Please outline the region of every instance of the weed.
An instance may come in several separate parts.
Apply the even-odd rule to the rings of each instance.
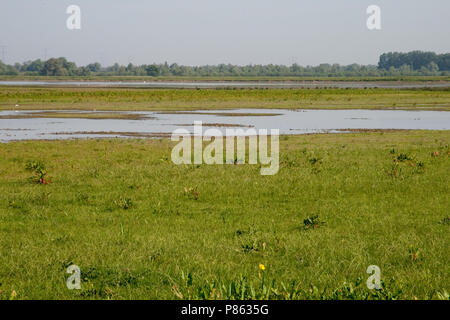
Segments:
[[[113,297],[115,290],[122,287],[130,289],[137,287],[140,285],[147,285],[148,271],[144,270],[140,271],[136,270],[109,268],[99,267],[89,267],[81,269],[81,276],[82,286],[80,292],[74,292],[74,294],[84,298],[99,298],[108,299]]]
[[[245,230],[243,229],[237,229],[235,232],[235,233],[237,236],[248,235],[256,235],[258,232],[258,230],[252,225]]]
[[[420,174],[424,173],[425,169],[425,163],[416,159],[415,156],[412,156],[406,153],[400,153],[393,158],[393,163],[389,172],[388,171],[389,175],[395,178],[405,178],[412,174]]]
[[[34,173],[35,175],[36,176],[30,178],[35,182],[41,184],[46,184],[50,183],[50,180],[46,178],[47,174],[46,168],[43,162],[39,161],[27,161],[26,166],[25,164],[25,169]]]
[[[335,289],[330,292],[324,289],[321,293],[314,285],[310,290],[307,299],[336,300],[395,300],[400,299],[403,291],[399,289],[395,290],[389,288],[393,286],[394,280],[390,279],[389,286],[385,281],[381,280],[381,288],[378,290],[367,290],[364,286],[362,279],[358,278],[353,283],[349,283],[345,282],[341,287]]]
[[[412,158],[410,155],[403,153],[401,153],[397,155],[396,160],[400,162],[409,161],[413,160],[413,156]]]
[[[391,177],[396,178],[397,178],[401,177],[402,173],[402,168],[400,167],[398,162],[394,162],[391,166],[391,168],[389,172],[388,173]]]
[[[130,209],[134,205],[131,198],[126,198],[122,197],[114,201],[114,202],[116,205],[118,207],[121,209],[126,210]]]
[[[310,164],[312,167],[312,172],[315,174],[317,174],[321,172],[320,165],[321,167],[322,162],[322,158],[318,156],[317,156],[312,152],[310,152],[307,156],[307,160]]]
[[[437,292],[437,298],[440,300],[450,300],[450,294],[445,290],[441,291],[443,292]]]
[[[277,284],[276,280],[264,281],[264,271],[260,267],[259,274],[257,280],[251,280],[247,277],[242,275],[228,282],[221,282],[217,280],[206,280],[198,282],[194,281],[191,273],[182,273],[181,280],[181,284],[172,284],[172,293],[179,299],[236,300],[346,300],[396,300],[402,297],[402,291],[398,289],[392,289],[394,282],[392,278],[388,284],[382,280],[380,290],[368,290],[364,285],[364,283],[360,277],[352,283],[345,282],[343,285],[333,290],[319,290],[316,286],[312,285],[309,289],[305,290],[301,289],[299,284],[294,280],[287,283],[281,282]],[[444,292],[441,296],[447,297]]]
[[[264,251],[266,248],[266,242],[260,239],[253,237],[247,239],[242,243],[241,244],[241,250],[245,253],[255,252]]]
[[[413,262],[415,262],[419,260],[421,256],[419,248],[416,246],[411,245],[408,250],[410,259]]]
[[[325,225],[325,222],[320,219],[318,215],[314,215],[316,216],[311,216],[304,219],[303,222],[303,228],[304,230],[320,228],[318,227]]]
[[[198,200],[199,196],[199,192],[197,187],[186,187],[185,186],[184,191],[185,196],[186,196],[191,199]]]
[[[308,160],[311,165],[321,164],[322,162],[322,158],[320,158],[315,156],[311,156],[307,158],[309,159]]]
[[[267,245],[265,240],[262,239],[259,234],[260,233],[257,229],[251,226],[246,230],[242,230],[240,229],[236,230],[235,234],[239,239],[240,247],[243,253],[257,252],[265,251]]]
[[[216,280],[206,280],[194,285],[193,277],[191,273],[186,274],[182,272],[182,285],[173,284],[172,291],[179,299],[200,299],[215,300],[219,299],[232,300],[252,300],[273,299],[280,295],[273,289],[272,284],[266,285],[261,277],[258,284],[250,282],[246,277],[241,275],[236,279],[232,280],[228,283],[221,283]]]
[[[300,166],[300,161],[298,161],[298,157],[289,157],[288,155],[284,154],[282,154],[280,158],[280,164],[285,167],[291,168]]]

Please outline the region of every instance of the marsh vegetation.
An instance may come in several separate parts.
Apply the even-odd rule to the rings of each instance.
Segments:
[[[406,132],[379,132],[281,137],[280,170],[276,176],[261,176],[257,165],[175,165],[169,160],[172,144],[168,139],[131,139],[15,142],[0,145],[0,298],[81,299],[106,298],[129,299],[262,299],[445,299],[450,291],[448,270],[450,234],[448,228],[450,149],[449,131],[410,131]],[[380,265],[383,280],[382,291],[370,291],[365,286],[367,265]],[[70,291],[65,285],[67,267],[73,263],[81,267],[83,289]]]

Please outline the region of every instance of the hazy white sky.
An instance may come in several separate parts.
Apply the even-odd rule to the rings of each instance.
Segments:
[[[239,64],[289,64],[314,65],[322,63],[360,64],[377,64],[380,53],[393,51],[427,50],[439,52],[450,52],[450,0],[226,0],[0,0],[0,60],[3,52],[7,63],[43,58],[64,56],[82,65],[96,61],[108,65],[114,62],[140,64],[166,61],[189,65],[228,63]],[[382,31],[369,31],[366,26],[366,9],[371,3],[381,7]],[[81,6],[81,30],[67,30],[66,25],[66,8],[73,4]]]

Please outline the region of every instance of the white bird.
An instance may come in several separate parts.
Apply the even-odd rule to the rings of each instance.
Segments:
[[[18,103],[17,105],[16,103],[15,108],[19,107]],[[15,110],[15,112],[20,112],[17,110]]]

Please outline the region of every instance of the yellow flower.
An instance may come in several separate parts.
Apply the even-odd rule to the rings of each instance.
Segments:
[[[263,271],[265,270],[265,266],[263,264],[259,264],[259,268],[262,272]]]

